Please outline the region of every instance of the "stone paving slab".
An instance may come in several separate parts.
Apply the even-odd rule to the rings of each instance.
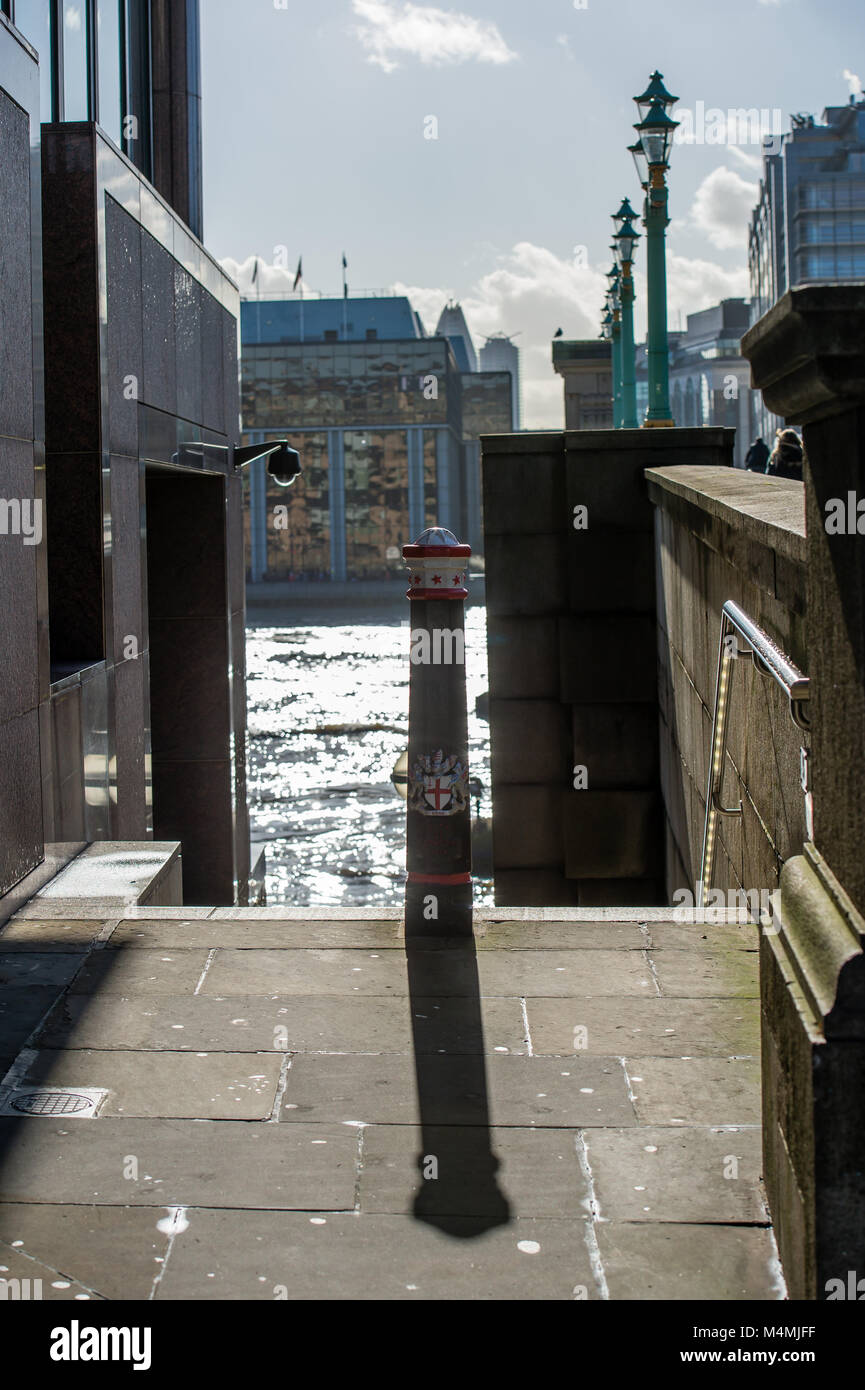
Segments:
[[[439,1127],[374,1125],[363,1128],[359,1202],[361,1211],[396,1214],[410,1210],[417,1192],[427,1184],[447,1188],[447,1196],[437,1207],[457,1215],[477,1215],[495,1207],[490,1188],[487,1154],[490,1148],[500,1164],[496,1178],[497,1187],[508,1202],[512,1216],[585,1218],[590,1191],[577,1157],[575,1130],[532,1128],[495,1128],[490,1131],[463,1126]],[[437,1176],[424,1178],[422,1172],[425,1167]],[[427,1164],[430,1156],[436,1160],[435,1169]]]
[[[38,952],[19,950],[0,954],[0,993],[5,996],[7,992],[16,989],[26,989],[54,987],[62,989],[82,966],[82,953]]]
[[[645,949],[649,939],[637,923],[604,923],[481,921],[475,927],[475,939],[478,950],[590,950],[594,949],[617,950],[627,949],[636,950]]]
[[[636,1122],[622,1069],[617,1059],[583,1057],[564,1059],[488,1056],[480,1069],[473,1058],[427,1056],[424,1060],[424,1089],[419,1102],[413,1057],[401,1055],[361,1056],[300,1055],[291,1060],[280,1118],[388,1124],[458,1124],[477,1125],[482,1112],[484,1083],[487,1089],[490,1120],[492,1125],[571,1127],[600,1124],[624,1125]]]
[[[682,1224],[628,1224],[616,1223],[598,1225],[598,1241],[609,1297],[618,1300],[777,1300],[784,1297],[783,1286],[776,1275],[776,1251],[770,1230],[755,1227]]]
[[[680,949],[653,949],[650,955],[662,996],[711,997],[759,998],[759,960],[757,952],[701,948],[692,952]]]
[[[65,1121],[46,1118],[0,1119],[0,1203],[80,1202],[101,1205],[165,1207],[169,1205],[317,1210],[350,1210],[354,1208],[358,1145],[357,1131],[347,1126],[152,1119],[122,1119],[101,1116],[93,1120]]]
[[[507,951],[492,953],[479,952],[478,964],[482,993],[487,994],[553,996],[570,997],[575,994],[649,997],[657,995],[657,989],[644,951],[591,949],[585,952],[567,951]]]
[[[69,992],[76,994],[110,993],[127,995],[180,994],[193,994],[208,961],[209,952],[203,948],[196,950],[157,950],[128,952],[101,950],[93,953],[82,967]]]
[[[368,998],[337,996],[216,997],[148,996],[133,998],[111,995],[68,995],[56,1005],[39,1035],[40,1046],[55,1048],[102,1048],[193,1051],[382,1052],[443,1051],[475,1052],[482,1038],[484,1050],[524,1054],[528,1051],[521,1005],[518,999],[493,998],[481,1001],[481,1030],[459,1001],[446,998],[377,998],[372,1008]]]
[[[15,1248],[0,1241],[0,1299],[13,1299],[47,1301],[98,1301],[98,1297],[78,1282],[64,1277],[61,1272],[29,1256],[22,1254],[20,1248]]]
[[[152,1209],[112,1208],[81,1205],[56,1205],[49,1201],[44,1204],[0,1204],[0,1241],[16,1248],[57,1272],[57,1278],[77,1281],[93,1298],[146,1300],[151,1296],[155,1280],[163,1271],[170,1235],[157,1223],[165,1224],[169,1213]]]
[[[35,921],[13,919],[0,929],[0,952],[4,953],[17,950],[45,952],[55,951],[70,952],[89,949],[105,925],[97,920],[71,921],[67,920]]]
[[[596,1297],[587,1246],[582,1237],[584,1222],[524,1219],[476,1235],[477,1223],[464,1218],[459,1237],[397,1215],[337,1215],[313,1218],[291,1213],[210,1212],[199,1209],[188,1213],[189,1227],[176,1241],[157,1298],[179,1299],[408,1300],[572,1300],[575,1286]]]
[[[659,949],[680,949],[698,952],[709,950],[726,952],[732,950],[758,951],[759,947],[759,928],[753,923],[726,923],[722,925],[699,924],[651,923],[646,929],[651,945]]]
[[[26,1043],[30,1035],[50,1009],[57,995],[57,987],[40,986],[27,989],[14,988],[7,991],[0,985],[0,1080],[11,1063],[12,1059]],[[7,1059],[5,1068],[2,1062]]]
[[[734,1125],[759,1124],[761,1120],[760,1093],[760,1056],[733,1058],[683,1057],[676,1058],[634,1057],[625,1058],[633,1092],[634,1105],[641,1122],[649,1124],[703,1124]]]
[[[762,1165],[760,1128],[688,1127],[681,1130],[641,1125],[633,1128],[584,1130],[584,1139],[602,1226],[607,1221],[750,1222],[768,1222],[760,1178]]]
[[[337,947],[342,950],[355,949],[404,948],[404,934],[401,922],[350,921],[294,922],[255,918],[238,921],[221,919],[167,919],[147,920],[123,919],[110,935],[109,947],[137,948],[160,947],[182,948],[219,947],[239,949],[299,949]]]
[[[283,1058],[273,1054],[214,1052],[199,1055],[176,1052],[141,1052],[117,1050],[68,1050],[42,1049],[22,1078],[20,1086],[36,1083],[71,1088],[92,1086],[107,1089],[110,1093],[101,1106],[100,1115],[148,1116],[246,1120],[263,1120],[270,1116],[275,1101]]]
[[[608,998],[576,998],[566,999],[525,999],[532,1049],[535,1054],[569,1055],[582,1049],[593,1055],[623,1055],[637,1050],[642,1054],[680,1056],[684,1054],[759,1055],[761,1026],[754,1002],[735,999],[683,999],[670,997],[628,1000],[626,1009],[611,1009]],[[578,1027],[586,1032],[574,1034]]]

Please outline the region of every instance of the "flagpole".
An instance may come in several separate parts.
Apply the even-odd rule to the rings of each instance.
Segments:
[[[346,273],[347,263],[344,251],[342,257],[343,300],[343,334],[344,340],[347,340],[347,304],[348,290],[346,278]]]

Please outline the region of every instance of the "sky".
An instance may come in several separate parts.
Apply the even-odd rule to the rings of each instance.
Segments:
[[[474,0],[432,5],[401,0],[201,0],[205,243],[246,292],[257,255],[263,292],[289,288],[300,256],[307,293],[340,294],[344,251],[350,292],[389,288],[408,294],[431,333],[447,297],[461,301],[477,347],[491,333],[512,333],[521,350],[523,428],[561,428],[564,384],[551,370],[550,341],[559,327],[566,338],[596,337],[605,291],[613,213],[626,195],[639,210],[641,193],[628,147],[638,115],[633,100],[656,66],[680,102],[673,115],[682,122],[669,173],[668,294],[670,327],[724,297],[748,296],[747,228],[761,170],[760,134],[789,129],[790,115],[843,104],[865,84],[865,4],[860,0]],[[643,242],[635,258],[636,336],[646,332]],[[759,124],[730,115],[740,109],[760,112]]]

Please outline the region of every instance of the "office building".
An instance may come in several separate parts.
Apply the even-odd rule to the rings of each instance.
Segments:
[[[721,426],[735,429],[734,465],[743,468],[745,456],[757,425],[757,415],[760,407],[759,394],[750,389],[750,369],[740,350],[740,341],[750,322],[748,300],[729,299],[687,316],[687,329],[669,332],[670,397],[673,419],[678,427]],[[645,344],[637,347],[636,370],[638,420],[644,419],[648,404],[648,376]]]
[[[554,340],[552,344],[552,360],[554,371],[564,379],[565,428],[569,430],[613,428],[611,343],[603,338],[586,340]]]
[[[80,0],[75,4],[4,0],[0,17],[0,178],[4,271],[0,281],[0,605],[4,614],[4,656],[0,668],[0,901],[23,880],[57,867],[57,856],[91,841],[181,840],[185,902],[245,902],[250,879],[245,784],[244,609],[240,483],[232,464],[238,424],[236,288],[202,245],[198,0]]]
[[[795,115],[789,132],[776,139],[764,155],[758,202],[751,219],[748,244],[752,324],[762,317],[789,288],[806,284],[823,284],[865,279],[865,98],[851,98],[846,106],[826,107],[819,122],[811,115]],[[766,441],[784,422],[764,409],[761,402],[756,419]]]
[[[510,337],[502,333],[489,336],[481,348],[479,355],[480,368],[483,372],[506,371],[510,374],[512,383],[512,429],[517,432],[521,427],[521,402],[519,356],[519,349]]]
[[[478,434],[511,428],[511,381],[508,373],[470,370],[476,359],[461,310],[445,311],[451,333],[429,337],[407,297],[383,293],[377,296],[325,299],[248,299],[241,305],[243,437],[251,443],[284,437],[302,453],[303,475],[288,493],[269,480],[263,462],[250,466],[247,549],[250,581],[400,579],[405,571],[400,548],[435,522],[448,527],[478,550],[481,537]]]

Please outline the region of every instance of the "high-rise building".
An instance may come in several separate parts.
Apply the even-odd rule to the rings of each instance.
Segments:
[[[249,845],[245,794],[244,605],[240,483],[232,455],[238,432],[237,289],[201,244],[198,0],[1,0],[0,16],[0,187],[4,272],[0,279],[0,604],[4,615],[3,659],[0,663],[0,908],[17,885],[51,873],[77,847],[89,841],[181,841],[184,902],[245,902],[249,884]]]
[[[436,336],[448,338],[453,350],[458,368],[461,372],[476,372],[478,368],[478,360],[470,332],[461,306],[453,301],[449,301],[440,313],[436,329]]]
[[[448,527],[478,550],[481,542],[478,434],[511,429],[511,381],[508,374],[460,370],[452,336],[429,337],[407,297],[386,294],[346,299],[248,299],[241,305],[243,437],[251,443],[286,437],[303,455],[303,475],[288,494],[271,481],[262,461],[249,469],[248,552],[250,582],[290,579],[345,581],[403,576],[401,548],[433,522]],[[463,362],[473,361],[464,344],[471,342],[460,310],[461,333],[455,335]]]
[[[480,370],[484,372],[506,371],[510,373],[513,388],[512,397],[513,404],[512,427],[515,432],[521,428],[521,406],[519,350],[513,340],[503,333],[499,333],[487,338],[479,353]]]
[[[789,288],[811,283],[834,283],[865,278],[865,98],[851,98],[847,106],[827,107],[818,123],[811,114],[794,116],[790,131],[775,139],[765,154],[758,203],[752,214],[749,232],[749,260],[752,324],[762,317]],[[757,425],[766,439],[783,423],[759,403]]]

